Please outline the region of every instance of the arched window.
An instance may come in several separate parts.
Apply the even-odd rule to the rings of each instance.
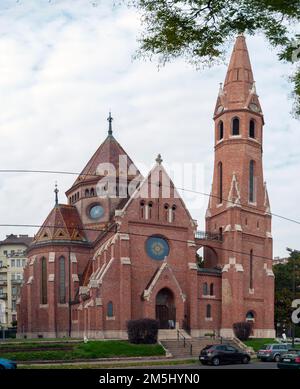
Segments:
[[[85,197],[89,197],[89,189],[85,189]]]
[[[140,203],[140,215],[141,219],[144,219],[145,217],[145,202],[142,200]]]
[[[152,212],[153,204],[154,203],[150,202],[148,204],[148,219],[151,219],[152,217]]]
[[[43,257],[41,260],[41,300],[41,304],[47,304],[47,262],[46,258]]]
[[[232,122],[232,135],[239,135],[240,131],[240,123],[239,118],[234,118]]]
[[[112,301],[109,301],[107,305],[107,317],[113,317],[114,315],[113,309],[113,305]]]
[[[222,241],[223,237],[223,230],[221,226],[219,229],[219,240]]]
[[[167,223],[169,220],[169,204],[165,204],[164,207],[164,219]]]
[[[249,123],[249,137],[254,138],[255,138],[255,122],[252,118]]]
[[[211,306],[209,303],[206,307],[206,318],[211,318]]]
[[[214,285],[212,282],[210,285],[210,295],[213,296],[214,294]]]
[[[253,289],[253,251],[251,248],[250,253],[250,274],[249,285],[250,289]]]
[[[252,204],[255,200],[255,194],[254,181],[255,167],[255,163],[252,159],[249,164],[249,202],[252,202]]]
[[[254,321],[255,317],[254,313],[252,312],[254,311],[248,311],[246,315],[246,320],[249,321]]]
[[[224,135],[224,125],[223,121],[220,121],[218,125],[218,138],[219,140],[223,139]]]
[[[90,191],[90,196],[94,196],[95,194],[94,188],[91,188]]]
[[[219,162],[218,165],[218,202],[221,203],[222,203],[223,191],[223,169],[222,162]]]
[[[174,222],[175,220],[176,209],[176,205],[173,205],[171,209],[171,221]]]
[[[208,295],[208,284],[205,282],[203,285],[203,295],[206,296]]]
[[[60,257],[59,260],[59,300],[61,304],[65,304],[66,302],[66,274],[65,259],[64,257]]]

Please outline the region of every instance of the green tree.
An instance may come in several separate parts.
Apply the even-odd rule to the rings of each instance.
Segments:
[[[196,262],[199,268],[203,268],[204,266],[204,261],[202,256],[200,256],[197,252],[196,255]]]
[[[141,45],[137,56],[148,56],[157,55],[161,64],[181,56],[198,67],[202,65],[211,65],[218,60],[223,59],[227,44],[233,37],[242,32],[251,35],[258,33],[263,33],[273,47],[277,47],[280,60],[295,63],[295,69],[290,78],[293,85],[293,92],[295,99],[294,113],[296,117],[300,115],[300,69],[299,62],[300,36],[295,33],[300,19],[300,0],[167,0],[125,0],[126,3],[135,7],[140,11],[143,29],[139,40]]]
[[[291,315],[293,310],[291,306],[292,301],[296,298],[300,298],[300,253],[295,251],[290,254],[290,258],[287,264],[279,264],[274,266],[273,269],[275,276],[275,323],[286,323],[289,327],[291,323]],[[295,295],[294,297],[293,284],[293,276],[295,273]],[[300,331],[300,327],[297,330],[298,334]]]

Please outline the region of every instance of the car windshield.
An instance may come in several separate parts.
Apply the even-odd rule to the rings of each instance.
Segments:
[[[207,345],[207,346],[203,348],[203,350],[207,350],[211,348],[213,346],[211,345]]]
[[[271,345],[263,345],[262,350],[269,350],[273,347]]]

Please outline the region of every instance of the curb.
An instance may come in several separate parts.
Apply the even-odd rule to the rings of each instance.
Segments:
[[[166,356],[160,356],[146,357],[140,356],[142,357],[117,357],[109,358],[81,359],[59,360],[45,360],[41,361],[41,360],[20,361],[16,361],[18,364],[23,365],[29,365],[33,364],[37,365],[50,364],[66,364],[81,363],[81,362],[85,363],[92,362],[92,363],[99,362],[116,362],[125,361],[123,362],[130,361],[149,361],[162,360],[160,361],[166,360],[166,361],[170,358]]]

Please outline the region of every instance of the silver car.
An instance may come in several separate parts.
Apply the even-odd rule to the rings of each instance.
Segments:
[[[289,350],[289,346],[286,344],[280,344],[276,343],[278,344],[265,344],[257,353],[257,357],[262,361],[272,361],[279,362],[280,360],[281,354],[286,352]]]

